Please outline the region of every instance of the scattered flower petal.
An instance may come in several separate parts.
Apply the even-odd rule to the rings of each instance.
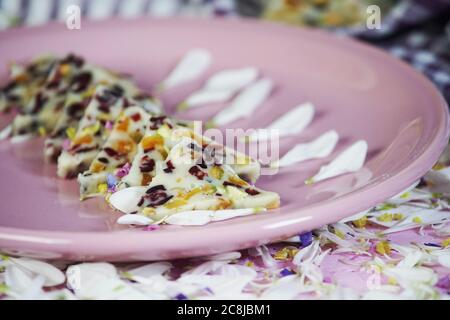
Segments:
[[[321,167],[318,173],[307,181],[307,183],[313,183],[338,176],[346,173],[350,173],[355,172],[359,170],[363,167],[365,160],[368,147],[366,141],[360,140],[355,143],[346,149],[327,165]]]
[[[163,90],[167,90],[184,83],[194,80],[207,70],[211,63],[212,59],[211,53],[204,49],[192,49],[187,52],[165,80],[162,82],[161,86]]]
[[[250,116],[269,96],[273,88],[273,81],[267,78],[263,78],[250,85],[236,96],[228,107],[225,108],[214,117],[212,121],[215,125],[222,126],[238,119]]]

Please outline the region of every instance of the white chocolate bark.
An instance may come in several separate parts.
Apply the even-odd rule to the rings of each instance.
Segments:
[[[10,81],[0,89],[0,112],[5,112],[15,108],[20,111],[24,109],[31,99],[43,85],[48,76],[53,64],[57,61],[57,58],[53,56],[43,56],[35,59],[26,65],[12,64],[10,67]]]
[[[77,129],[81,118],[90,100],[95,92],[95,87],[99,84],[107,84],[111,86],[116,86],[119,90],[123,90],[123,95],[130,100],[130,104],[134,104],[133,99],[141,105],[149,105],[155,110],[161,110],[156,101],[149,96],[145,96],[136,85],[133,84],[130,79],[121,77],[106,69],[93,66],[89,66],[86,68],[90,73],[92,78],[91,85],[80,92],[69,92],[65,101],[62,113],[58,120],[54,129],[50,136],[45,140],[44,154],[47,162],[56,161],[62,150],[65,138],[67,140],[67,130],[73,131]]]
[[[278,194],[259,189],[241,179],[228,164],[217,164],[211,159],[210,163],[205,161],[204,149],[196,140],[184,136],[170,151],[165,161],[156,163],[156,173],[148,187],[141,192],[141,197],[136,205],[136,212],[157,221],[178,212],[193,210],[210,210],[252,208],[278,208],[280,201]],[[126,188],[118,192],[126,192]]]
[[[99,85],[96,89],[94,96],[90,101],[80,122],[76,133],[72,140],[68,149],[62,152],[58,159],[58,166],[57,173],[59,177],[66,178],[75,178],[79,173],[88,169],[91,163],[95,158],[102,146],[105,138],[108,133],[105,126],[108,122],[113,123],[125,107],[127,102],[122,95],[124,93],[113,86]]]
[[[81,58],[71,55],[56,61],[52,66],[50,73],[44,83],[25,106],[20,114],[15,117],[12,124],[12,135],[23,135],[40,133],[44,135],[52,131],[62,111],[65,99],[68,92],[75,91],[80,87],[84,87],[89,85],[90,75],[83,70],[84,62]]]
[[[183,137],[188,137],[195,138],[201,145],[207,145],[211,148],[214,147],[215,156],[221,159],[222,163],[229,164],[236,174],[248,182],[254,183],[260,175],[260,164],[255,160],[243,154],[218,144],[205,137],[198,136],[190,126],[165,116],[152,116],[144,137],[138,146],[138,150],[128,174],[121,181],[119,188],[123,188],[133,186],[144,186],[148,184],[155,174],[155,164],[160,161],[165,160],[170,149],[176,144],[180,142]]]
[[[107,178],[108,174],[114,174],[116,170],[131,162],[136,154],[137,149],[137,145],[143,136],[150,116],[141,106],[132,106],[125,109],[116,121],[115,125],[106,140],[101,150],[91,164],[88,170],[78,175],[78,181],[80,185],[80,197],[83,199],[89,197],[101,195],[107,191]]]

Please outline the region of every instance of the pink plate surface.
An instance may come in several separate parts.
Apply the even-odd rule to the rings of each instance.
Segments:
[[[338,220],[366,209],[400,192],[419,178],[434,164],[447,142],[448,132],[447,106],[432,84],[405,64],[376,49],[351,40],[340,38],[321,32],[253,21],[189,20],[172,19],[160,20],[143,19],[134,21],[111,20],[99,23],[83,23],[81,30],[67,30],[64,25],[55,24],[33,29],[20,29],[0,33],[0,79],[6,79],[7,63],[12,60],[21,61],[45,52],[64,53],[71,51],[83,55],[90,61],[132,74],[142,87],[150,88],[163,78],[188,49],[202,47],[210,50],[214,58],[213,66],[201,80],[168,92],[162,97],[168,113],[193,89],[200,87],[206,76],[222,68],[256,66],[276,83],[276,91],[253,117],[233,123],[231,127],[253,128],[262,127],[301,102],[312,101],[319,110],[312,124],[301,135],[285,138],[281,142],[281,155],[296,143],[309,140],[330,129],[336,129],[342,137],[336,151],[327,159],[312,161],[282,169],[277,175],[261,177],[258,186],[281,193],[282,208],[263,214],[240,218],[199,227],[167,227],[151,232],[120,227],[114,223],[118,216],[101,200],[78,201],[77,181],[66,181],[55,178],[55,165],[44,165],[42,158],[42,142],[38,139],[20,144],[0,143],[0,227],[0,247],[3,252],[46,258],[77,260],[107,260],[114,261],[167,259],[203,255],[244,248],[288,237]],[[369,145],[368,160],[361,171],[309,186],[302,182],[344,148],[358,139],[366,139]],[[207,106],[177,115],[189,119],[207,120],[222,106]],[[0,125],[5,126],[6,117],[2,116]]]

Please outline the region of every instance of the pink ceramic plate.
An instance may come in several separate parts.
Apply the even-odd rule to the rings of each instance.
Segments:
[[[144,88],[149,88],[162,79],[185,52],[194,47],[205,47],[213,53],[214,63],[209,73],[231,67],[256,66],[277,83],[276,91],[252,118],[233,123],[233,127],[253,128],[264,126],[300,102],[312,101],[319,110],[311,126],[301,135],[282,139],[281,154],[300,141],[306,141],[330,129],[338,130],[342,138],[337,149],[330,158],[319,161],[311,161],[283,169],[275,176],[261,177],[259,185],[263,188],[280,192],[282,207],[267,214],[245,217],[199,227],[168,227],[152,232],[119,228],[114,222],[117,218],[101,199],[79,202],[76,182],[56,179],[54,166],[42,164],[42,141],[37,140],[21,144],[0,143],[1,200],[0,205],[0,248],[10,254],[73,260],[109,260],[113,261],[166,259],[210,254],[254,246],[290,236],[333,222],[368,208],[402,191],[431,168],[446,144],[448,132],[447,106],[432,84],[405,64],[376,49],[351,40],[339,38],[321,32],[251,21],[228,21],[156,20],[146,19],[129,22],[114,20],[98,23],[83,23],[81,30],[68,31],[63,25],[51,25],[40,28],[7,31],[0,34],[0,76],[5,79],[7,61],[28,59],[44,52],[65,53],[71,51],[84,55],[90,61],[132,74]],[[303,181],[344,148],[357,139],[366,139],[369,145],[368,161],[361,171],[306,187]],[[163,98],[168,112],[193,89],[201,85],[203,79],[168,93]],[[201,107],[179,115],[191,119],[209,119],[220,107]]]

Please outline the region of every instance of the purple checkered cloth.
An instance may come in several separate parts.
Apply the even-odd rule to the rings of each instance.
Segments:
[[[342,33],[362,39],[389,51],[394,55],[406,61],[430,78],[441,91],[449,103],[450,100],[450,0],[400,0],[382,19],[382,28],[378,30],[369,30],[361,27],[335,30],[335,32]],[[5,28],[20,24],[31,25],[36,25],[44,23],[50,20],[64,20],[66,12],[66,7],[71,4],[79,5],[83,14],[86,18],[97,19],[106,18],[113,15],[128,18],[145,15],[162,16],[172,16],[176,15],[187,16],[259,16],[263,9],[264,1],[260,0],[0,0],[0,28]]]
[[[450,0],[416,0],[414,1],[402,1],[390,11],[388,15],[382,20],[382,28],[379,30],[366,30],[355,35],[355,36],[379,46],[389,51],[395,56],[404,60],[423,73],[436,84],[436,85],[450,104]]]

